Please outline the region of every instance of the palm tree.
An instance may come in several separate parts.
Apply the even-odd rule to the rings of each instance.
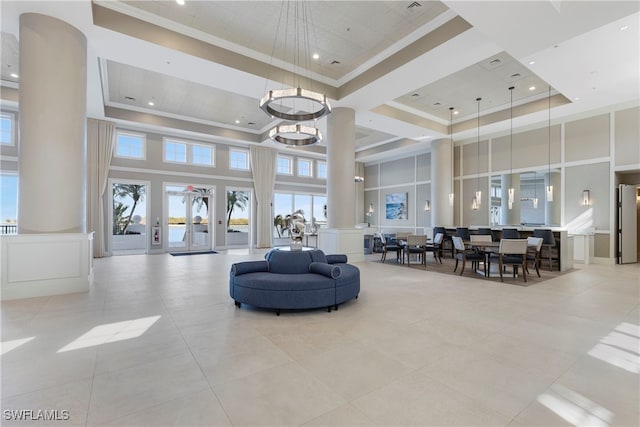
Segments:
[[[120,202],[114,201],[113,210],[113,227],[112,233],[115,235],[124,234],[124,228],[120,227],[122,226],[123,217],[126,211],[129,207]]]
[[[126,229],[130,223],[138,202],[142,202],[144,199],[146,189],[146,185],[134,184],[127,184],[117,183],[113,185],[113,195],[115,199],[115,197],[124,198],[129,197],[133,200],[133,204],[123,227],[122,228],[122,234]]]
[[[242,211],[244,211],[248,202],[249,193],[242,191],[227,191],[227,230],[229,230],[231,216],[235,208],[238,208]]]

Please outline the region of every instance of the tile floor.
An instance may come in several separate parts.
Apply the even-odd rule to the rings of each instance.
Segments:
[[[111,257],[94,261],[95,283],[89,293],[5,302],[1,303],[3,355],[1,361],[2,425],[48,425],[346,425],[492,426],[639,425],[640,320],[639,301],[640,267],[589,265],[567,274],[527,287],[489,282],[473,277],[460,277],[377,262],[378,254],[360,264],[362,279],[360,298],[331,311],[284,312],[279,318],[271,312],[248,308],[236,309],[228,295],[228,272],[232,262],[262,258],[263,252],[234,251],[224,254],[177,257],[166,255]],[[68,421],[12,422],[6,410],[69,410]]]

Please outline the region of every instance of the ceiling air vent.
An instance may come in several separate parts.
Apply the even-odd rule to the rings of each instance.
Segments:
[[[412,3],[407,7],[408,9],[420,7],[423,6],[418,2],[414,2]]]
[[[334,65],[340,64],[340,61],[336,60],[334,60],[329,64]]]
[[[124,99],[132,101],[135,101],[135,98],[129,96],[125,96]]]
[[[414,93],[410,96],[414,97],[418,97],[421,95],[417,93]]]

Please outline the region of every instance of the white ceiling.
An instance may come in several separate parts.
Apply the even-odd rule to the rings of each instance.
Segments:
[[[372,161],[429,149],[429,141],[446,135],[449,128],[449,106],[459,111],[454,120],[454,138],[459,141],[476,136],[476,130],[464,125],[476,118],[476,97],[482,97],[481,116],[493,119],[482,122],[482,136],[506,131],[510,123],[499,113],[509,108],[509,86],[514,85],[514,104],[523,108],[514,121],[514,128],[542,126],[549,114],[534,102],[547,96],[549,84],[562,100],[552,111],[554,120],[581,116],[609,108],[638,105],[640,97],[640,3],[603,1],[421,1],[421,6],[410,7],[412,1],[315,1],[308,2],[313,18],[308,27],[309,50],[321,54],[318,61],[309,60],[310,76],[332,96],[332,105],[355,108],[357,160]],[[88,112],[91,117],[112,119],[131,127],[158,128],[158,117],[173,118],[171,132],[213,140],[220,129],[236,130],[238,143],[257,143],[274,122],[258,108],[258,101],[269,86],[276,83],[275,67],[290,69],[292,60],[278,47],[285,35],[276,36],[276,29],[284,30],[280,1],[189,1],[182,8],[173,1],[100,1],[97,8],[88,1],[4,1],[0,2],[2,38],[2,86],[19,88],[19,80],[9,76],[19,68],[18,48],[19,14],[26,12],[44,13],[69,22],[85,34],[88,41]],[[127,111],[150,114],[157,118],[144,123],[130,121]],[[101,18],[106,10],[118,14],[121,26]],[[128,16],[144,21],[127,27]]]

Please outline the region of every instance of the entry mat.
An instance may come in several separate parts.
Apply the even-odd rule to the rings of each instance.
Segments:
[[[210,254],[216,254],[219,252],[213,251],[203,251],[199,252],[181,252],[169,253],[173,256],[187,256],[191,255]]]

